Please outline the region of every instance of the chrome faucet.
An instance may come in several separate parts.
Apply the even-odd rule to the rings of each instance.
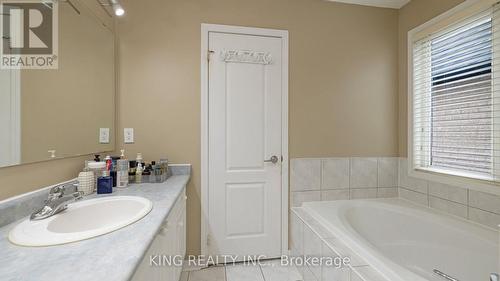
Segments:
[[[76,191],[76,184],[69,185],[64,185],[56,186],[50,189],[48,199],[44,201],[44,206],[30,215],[30,220],[40,220],[45,219],[54,215],[66,209],[69,204],[79,200],[83,198],[83,193]],[[70,195],[64,195],[70,190],[68,189],[73,188],[73,193]]]
[[[433,272],[437,275],[446,280],[451,281],[459,281],[459,280],[441,271],[437,269],[434,269]]]

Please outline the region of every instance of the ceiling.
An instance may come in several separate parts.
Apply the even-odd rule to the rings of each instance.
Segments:
[[[355,4],[369,6],[398,9],[402,7],[406,4],[412,0],[326,0],[328,1],[335,2],[339,2],[351,4]]]

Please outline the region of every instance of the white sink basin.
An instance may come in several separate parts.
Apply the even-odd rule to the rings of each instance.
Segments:
[[[117,196],[115,197],[107,197],[81,201],[68,205],[67,210],[46,219],[35,221],[27,219],[15,227],[9,234],[9,240],[16,245],[27,246],[48,246],[69,243],[79,241],[106,234],[127,226],[136,222],[148,214],[152,208],[152,204],[150,200],[141,197],[129,196]]]

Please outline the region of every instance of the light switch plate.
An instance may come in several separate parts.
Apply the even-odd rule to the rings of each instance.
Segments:
[[[100,128],[99,135],[99,142],[102,144],[109,144],[110,140],[110,129],[108,128]]]
[[[134,143],[134,129],[132,128],[124,128],[124,143],[128,144],[133,143]]]

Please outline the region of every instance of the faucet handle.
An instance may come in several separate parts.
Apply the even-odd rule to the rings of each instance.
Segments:
[[[68,194],[73,193],[78,191],[78,184],[76,183],[67,183],[62,185],[63,193]]]
[[[81,200],[83,198],[84,192],[82,191],[78,191],[76,192],[75,192],[71,195],[73,196],[75,201]]]
[[[65,194],[69,194],[77,191],[78,187],[78,185],[74,183],[68,183],[66,184],[58,185],[51,188],[49,192],[49,200],[51,200],[59,198],[65,195]]]
[[[51,194],[58,193],[62,193],[63,191],[62,186],[58,185],[59,186],[55,186],[50,189],[49,193]]]
[[[62,197],[64,190],[62,186],[54,186],[56,187],[52,187],[49,192],[49,200],[50,200]]]

